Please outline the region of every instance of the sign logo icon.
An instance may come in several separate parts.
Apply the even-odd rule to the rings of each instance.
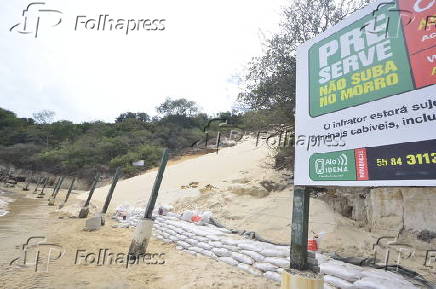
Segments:
[[[315,168],[316,174],[321,175],[325,173],[326,171],[330,172],[335,171],[347,171],[348,159],[347,155],[343,153],[336,158],[318,159],[315,162]]]
[[[33,34],[36,39],[39,34],[40,26],[48,26],[55,27],[61,24],[62,20],[62,12],[58,10],[48,9],[45,8],[46,2],[32,2],[23,10],[22,15],[22,21],[14,25],[10,28],[10,32],[15,31],[21,34]]]

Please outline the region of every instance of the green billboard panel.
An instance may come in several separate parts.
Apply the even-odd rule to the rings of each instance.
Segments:
[[[376,11],[358,20],[328,37],[314,44],[309,50],[309,111],[311,117],[315,117],[390,96],[406,92],[414,89],[406,45],[405,44],[402,30],[400,26],[400,15],[396,4],[393,2],[388,5],[383,5]]]

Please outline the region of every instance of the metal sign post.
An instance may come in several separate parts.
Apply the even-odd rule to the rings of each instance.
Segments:
[[[310,194],[308,188],[303,186],[294,186],[293,208],[292,215],[291,237],[290,260],[290,268],[292,269],[303,270],[307,269],[307,254],[308,232],[309,214],[309,210]]]

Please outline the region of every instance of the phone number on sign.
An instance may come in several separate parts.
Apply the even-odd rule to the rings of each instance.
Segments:
[[[421,165],[436,164],[436,152],[432,153],[426,153],[410,154],[405,157],[404,162],[402,157],[397,157],[388,159],[380,158],[376,160],[377,164],[378,167],[391,166],[400,166],[404,164],[407,165],[413,166],[417,165]]]

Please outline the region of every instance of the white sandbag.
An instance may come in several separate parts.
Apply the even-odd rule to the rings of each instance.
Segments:
[[[239,243],[238,246],[240,249],[253,251],[260,252],[261,252],[263,248],[255,244],[251,243],[246,243],[246,242],[244,243]]]
[[[158,216],[154,219],[161,223],[166,223],[166,219],[161,216]]]
[[[328,284],[329,283],[324,283],[324,285],[323,289],[336,289],[336,287],[334,287]]]
[[[236,266],[239,264],[237,261],[230,257],[219,257],[218,260],[231,265]]]
[[[290,263],[287,258],[273,257],[266,257],[263,262],[268,263],[270,263],[279,267],[289,267]]]
[[[274,281],[281,283],[281,275],[275,272],[267,271],[269,272],[264,273],[263,275],[267,278]]]
[[[212,241],[220,241],[222,238],[216,235],[208,235],[205,237]]]
[[[345,280],[350,282],[354,282],[358,280],[362,277],[362,273],[359,271],[351,268],[347,268],[344,266],[337,263],[331,262],[327,262],[329,263],[324,263],[319,265],[320,269],[320,272],[324,274],[334,276]]]
[[[260,270],[265,272],[270,271],[277,271],[278,267],[272,264],[268,263],[254,263],[253,267]]]
[[[193,238],[201,242],[208,242],[209,240],[210,239],[200,236],[196,235],[198,236],[194,236]]]
[[[175,236],[171,236],[170,234],[169,239],[173,241],[175,242],[180,240]]]
[[[326,256],[319,253],[315,253],[316,260],[318,261],[318,264],[320,264],[324,263],[329,262],[330,258]]]
[[[164,231],[170,235],[176,235],[177,234],[174,230],[170,229],[167,229]]]
[[[173,229],[176,233],[181,234],[182,234],[186,231],[180,228],[176,227]]]
[[[202,249],[198,247],[189,247],[188,250],[193,251],[198,253],[203,254],[205,250]]]
[[[187,222],[191,222],[192,218],[194,215],[194,213],[193,212],[188,210],[189,211],[184,211],[181,217],[181,219]]]
[[[212,246],[208,244],[203,242],[200,242],[196,245],[199,247],[205,250],[209,250],[208,251],[212,250],[213,247]]]
[[[262,275],[262,273],[261,271],[256,269],[249,265],[247,264],[241,263],[237,265],[238,268],[247,272],[253,275],[258,276]]]
[[[407,282],[402,276],[389,271],[374,269],[368,269],[370,270],[366,270],[362,271],[362,277],[379,278],[388,280],[393,279],[400,281]]]
[[[260,254],[261,254],[266,257],[287,257],[290,255],[290,251],[285,249],[269,248],[261,251]]]
[[[208,211],[206,211],[202,212],[199,216],[203,219],[201,219],[200,224],[206,224],[210,223],[210,219],[213,215],[212,212]]]
[[[176,246],[176,250],[182,250],[185,249],[181,246]]]
[[[169,239],[165,238],[161,241],[163,241],[167,243],[172,243],[173,241]]]
[[[235,252],[239,252],[240,250],[240,248],[236,246],[224,245],[223,243],[222,248],[224,248],[230,251]]]
[[[191,237],[194,236],[192,233],[185,231],[182,233],[180,234],[183,235],[189,238],[193,238]]]
[[[216,259],[217,257],[212,251],[204,250],[203,255],[204,255],[211,258]]]
[[[245,250],[241,250],[240,253],[244,254],[250,257],[256,262],[263,262],[265,258],[264,256],[257,252],[253,251]]]
[[[242,263],[250,265],[254,263],[254,260],[250,257],[240,253],[234,252],[233,251],[231,255],[232,257],[232,258],[241,263]]]
[[[214,254],[220,257],[229,257],[231,256],[231,252],[226,249],[222,248],[213,248],[212,251]]]
[[[177,238],[179,238],[179,240],[183,240],[188,239],[188,237],[184,235],[180,234],[179,235],[178,233]]]
[[[378,278],[365,277],[355,282],[354,285],[356,289],[393,289],[391,288],[400,289],[414,289],[418,288],[416,287],[409,282],[406,282],[409,284],[406,284],[398,280],[394,279],[390,279],[390,280]]]
[[[169,227],[164,223],[160,223],[159,228],[162,230],[166,229]]]
[[[177,241],[176,244],[186,249],[190,247],[191,247],[193,246],[187,243],[188,242],[181,241]]]
[[[222,242],[218,241],[210,241],[209,244],[213,247],[218,248],[222,248],[223,245]]]
[[[169,212],[173,210],[174,208],[173,206],[169,205],[161,205],[160,207],[159,205],[157,212],[158,210],[158,215],[165,216],[167,216]]]
[[[190,239],[188,238],[184,240],[186,242],[192,245],[193,246],[197,246],[199,243],[199,241],[195,239]]]
[[[355,270],[361,272],[363,272],[363,268],[359,266],[349,263],[343,263],[343,266],[346,268]]]
[[[356,289],[356,287],[354,287],[353,283],[347,281],[333,276],[327,275],[325,275],[324,278],[324,282],[332,285],[340,289]]]
[[[243,241],[240,240],[236,240],[228,238],[223,238],[221,241],[223,244],[231,246],[239,246],[237,245]]]
[[[172,217],[175,218],[180,219],[180,215],[176,213],[172,212],[168,212],[167,215],[168,217]]]

